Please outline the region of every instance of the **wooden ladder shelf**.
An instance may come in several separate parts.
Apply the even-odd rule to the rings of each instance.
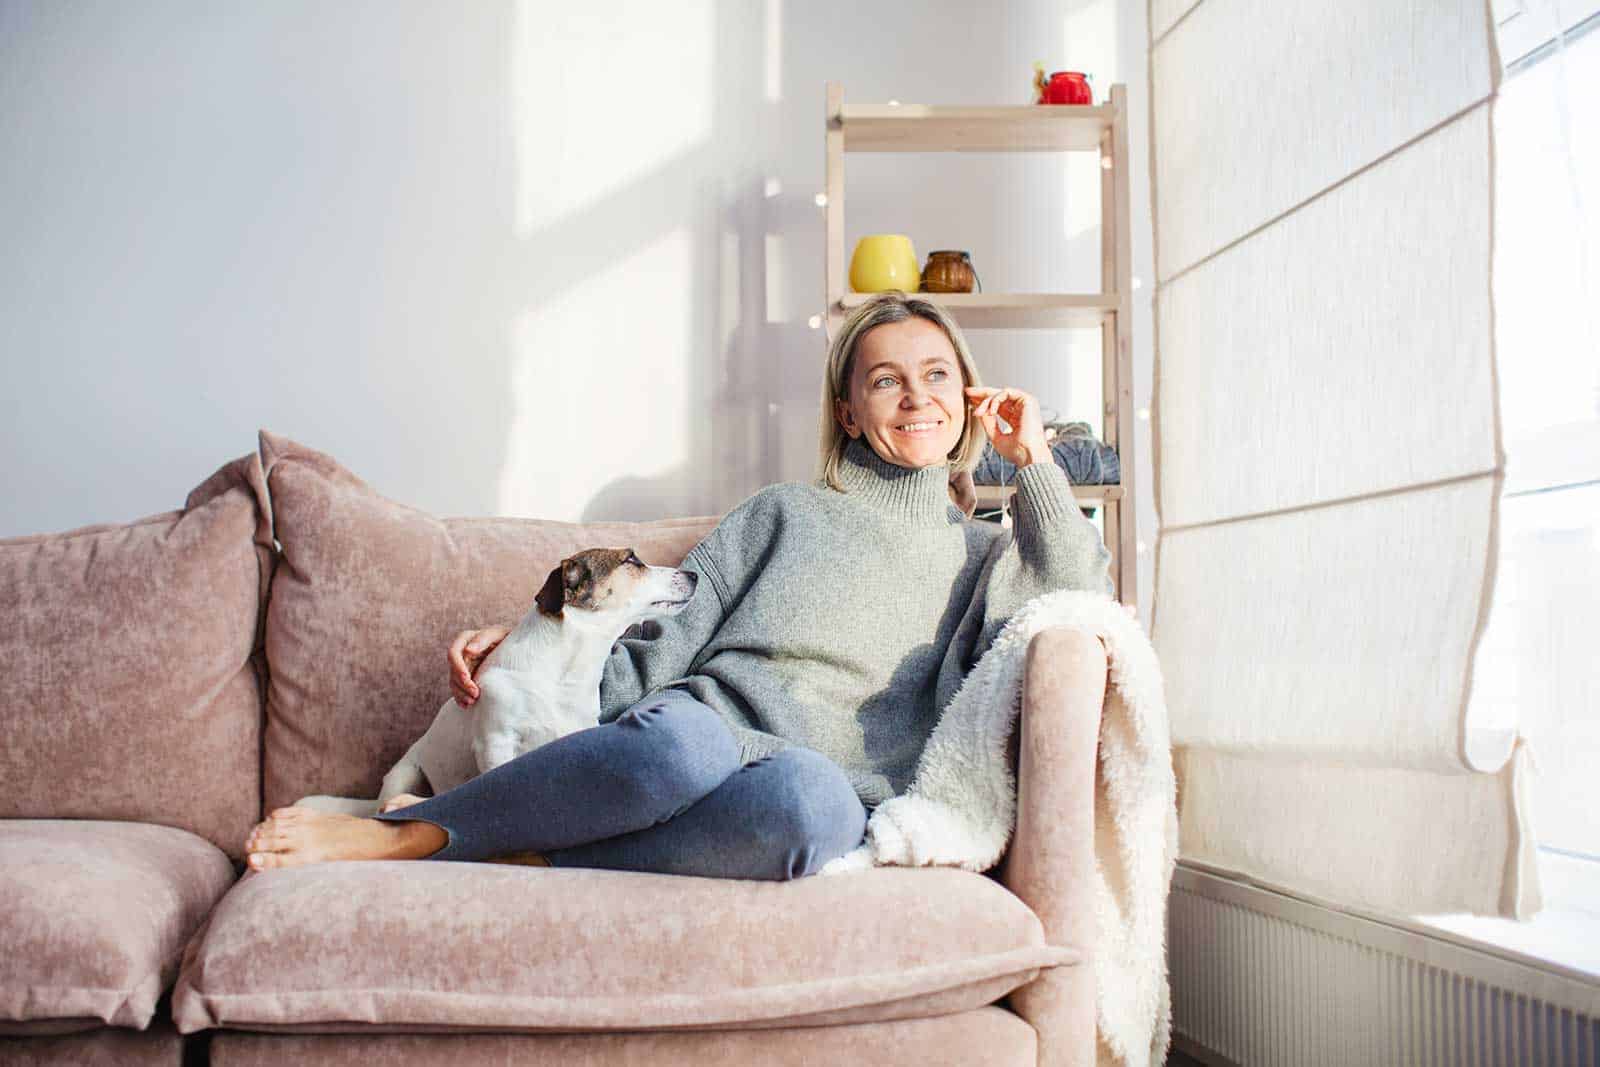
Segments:
[[[1136,605],[1136,546],[1131,349],[1131,247],[1126,86],[1112,85],[1109,102],[1095,106],[1040,105],[981,107],[844,103],[842,83],[828,82],[826,88],[826,333],[830,343],[848,314],[873,295],[849,291],[844,234],[844,152],[862,152],[1096,152],[1101,160],[1101,289],[1100,293],[917,293],[949,311],[961,329],[1099,327],[1102,339],[1102,440],[1118,451],[1121,484],[1073,486],[1083,506],[1101,506],[1117,599]],[[979,485],[979,507],[1002,505],[1015,489]]]

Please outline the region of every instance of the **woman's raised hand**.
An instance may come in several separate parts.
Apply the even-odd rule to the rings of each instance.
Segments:
[[[1039,404],[1032,395],[1018,388],[964,387],[968,402],[972,404],[971,415],[979,419],[996,452],[1017,467],[1052,458],[1045,438]],[[998,428],[996,415],[1012,427],[1010,433],[1002,433]]]
[[[473,679],[478,668],[491,651],[511,632],[512,626],[493,626],[480,629],[461,631],[453,640],[448,651],[450,686],[452,696],[461,708],[471,707],[479,695],[479,688]]]

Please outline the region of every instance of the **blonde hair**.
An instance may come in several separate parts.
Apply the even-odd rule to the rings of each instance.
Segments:
[[[837,490],[845,491],[838,473],[844,451],[851,439],[837,419],[837,401],[848,399],[854,355],[860,339],[875,326],[920,317],[938,325],[948,338],[956,354],[965,387],[977,387],[983,384],[963,335],[951,316],[936,304],[896,289],[875,294],[848,317],[830,345],[822,386],[822,404],[817,478]],[[967,411],[963,392],[964,427],[959,441],[947,456],[952,473],[973,470],[982,459],[987,438],[980,422]]]

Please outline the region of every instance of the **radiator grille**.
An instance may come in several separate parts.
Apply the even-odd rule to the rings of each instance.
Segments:
[[[1600,1019],[1523,993],[1510,964],[1479,959],[1463,969],[1453,959],[1479,955],[1450,942],[1410,933],[1368,937],[1363,923],[1307,902],[1240,885],[1241,892],[1217,893],[1216,876],[1196,876],[1180,867],[1168,903],[1168,953],[1174,1032],[1197,1055],[1211,1054],[1244,1067],[1352,1067],[1381,1064],[1408,1067],[1600,1067]],[[1269,909],[1218,896],[1273,898]],[[1484,970],[1507,969],[1501,985],[1484,978]]]

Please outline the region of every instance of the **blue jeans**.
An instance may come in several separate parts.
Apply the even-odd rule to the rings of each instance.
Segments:
[[[720,716],[685,690],[668,688],[637,702],[613,721],[560,737],[442,794],[375,818],[428,821],[445,829],[449,842],[426,859],[480,861],[522,851],[541,852],[553,866],[603,868],[728,878],[787,880],[813,874],[824,864],[863,842],[868,814],[841,767],[818,751],[797,745],[740,766],[738,744]]]

